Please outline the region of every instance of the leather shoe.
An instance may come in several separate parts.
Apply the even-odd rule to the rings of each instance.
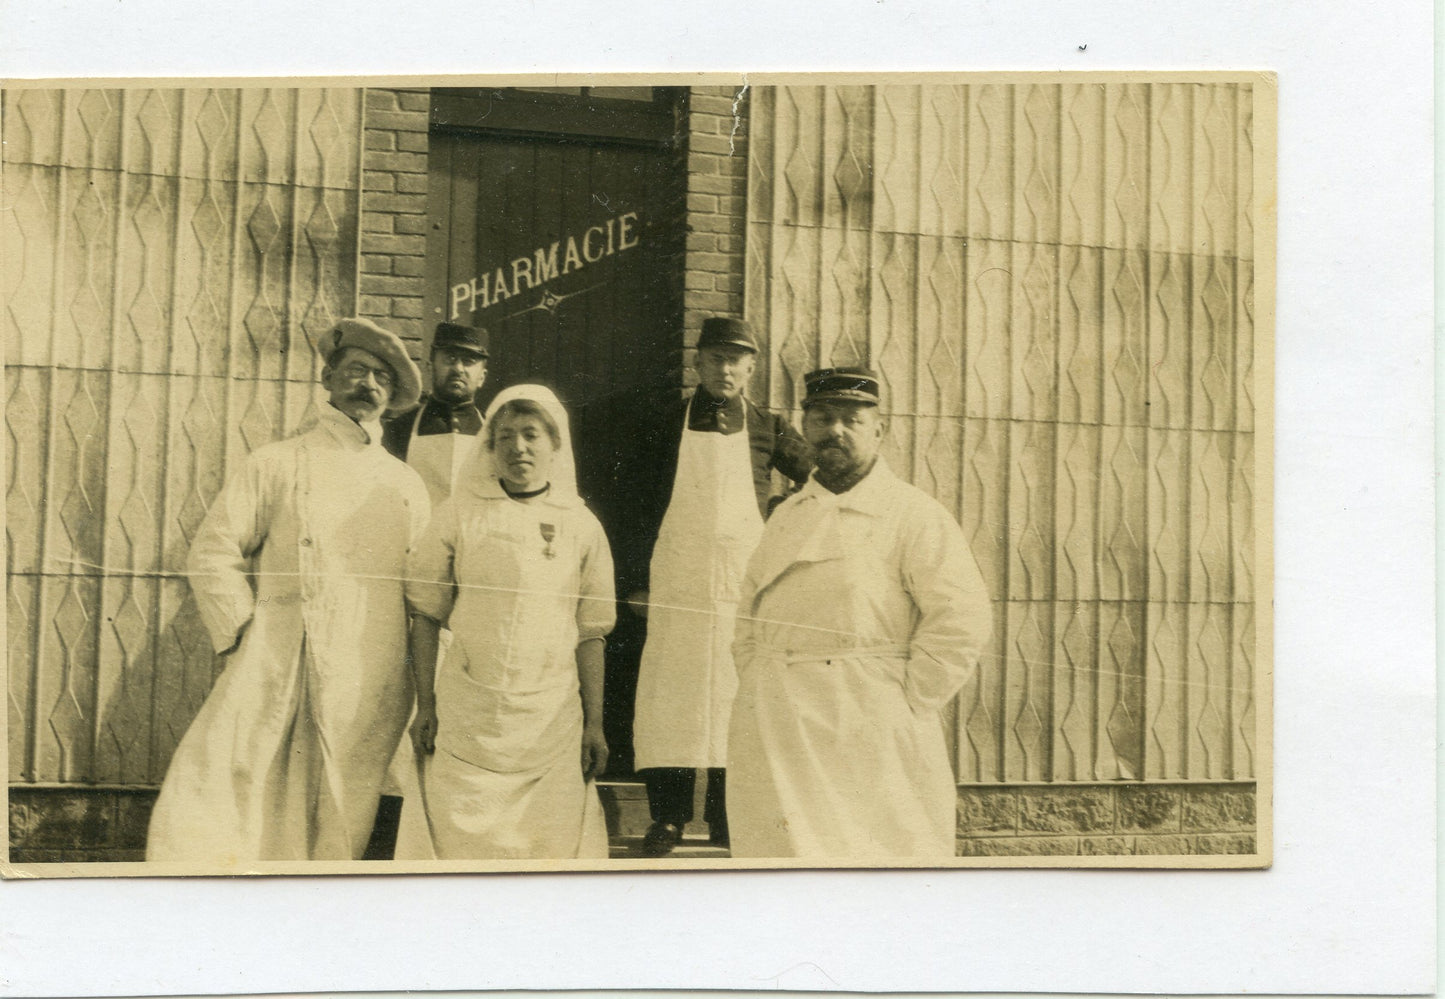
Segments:
[[[670,854],[682,839],[682,828],[674,823],[654,822],[649,828],[643,838],[642,851],[644,856],[653,857],[660,857]]]
[[[711,824],[709,830],[709,841],[711,845],[726,848],[730,846],[730,839],[728,829],[726,823]]]

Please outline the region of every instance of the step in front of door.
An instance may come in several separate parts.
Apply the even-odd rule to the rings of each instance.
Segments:
[[[620,780],[598,780],[597,788],[606,818],[611,859],[642,857],[642,840],[651,822],[645,787],[641,782]],[[707,824],[698,817],[685,828],[683,840],[668,856],[678,858],[726,858],[731,855],[726,848],[712,845],[709,841]],[[701,816],[702,801],[695,802],[695,814]],[[705,775],[700,775],[699,792],[705,784]]]
[[[710,843],[706,833],[695,835],[685,835],[681,843],[664,858],[653,858],[665,863],[666,859],[725,859],[730,857],[730,851],[723,847],[715,846]],[[609,837],[609,858],[614,859],[634,859],[643,858],[642,847],[643,839],[641,835],[625,837]]]

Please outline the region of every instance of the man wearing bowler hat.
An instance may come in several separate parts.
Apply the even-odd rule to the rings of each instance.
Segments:
[[[644,838],[643,853],[657,857],[673,851],[692,816],[696,768],[709,770],[704,813],[712,844],[728,845],[724,773],[728,717],[737,680],[730,652],[734,612],[743,570],[762,530],[769,503],[774,468],[796,483],[805,480],[810,467],[805,442],[784,417],[760,410],[744,394],[755,365],[759,345],[748,322],[718,316],[704,320],[697,345],[698,387],[690,398],[679,400],[639,433],[637,485],[641,486],[640,520],[654,538],[647,582],[628,602],[647,614],[647,633],[638,680],[634,720],[635,767],[646,782],[652,823]]]
[[[464,458],[482,429],[482,415],[474,401],[486,378],[489,336],[486,330],[445,322],[437,324],[430,351],[431,392],[422,396],[419,405],[398,414],[387,424],[382,441],[387,450],[416,469],[426,484],[434,506],[449,495]]]
[[[729,816],[735,858],[944,859],[954,855],[956,790],[938,712],[971,675],[991,631],[991,603],[976,562],[955,519],[936,500],[895,476],[879,453],[884,430],[878,377],[866,368],[827,368],[806,375],[803,432],[817,464],[810,482],[776,508],[749,563],[738,606],[734,655],[740,674],[728,738]]]
[[[173,756],[150,820],[147,860],[236,863],[257,860],[358,859],[372,829],[383,775],[412,709],[414,691],[406,660],[407,613],[402,589],[406,553],[428,523],[429,503],[420,477],[380,447],[382,412],[416,404],[421,376],[398,337],[365,319],[343,319],[321,339],[322,384],[328,395],[313,429],[255,450],[233,471],[196,532],[185,568],[198,611],[220,661],[219,677]]]

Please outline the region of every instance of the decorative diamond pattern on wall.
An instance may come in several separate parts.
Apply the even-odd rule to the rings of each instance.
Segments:
[[[771,405],[795,410],[803,372],[822,364],[867,361],[880,369],[892,411],[885,453],[896,469],[956,512],[996,601],[994,646],[952,713],[960,780],[1239,779],[1253,777],[1253,342],[1252,95],[1247,84],[1071,84],[790,87],[756,94],[751,125],[747,312],[770,335]],[[864,257],[849,237],[860,226],[873,234]]]
[[[294,428],[310,403],[317,369],[310,343],[354,302],[361,111],[360,90],[94,90],[19,90],[5,95],[3,168],[8,211],[0,214],[9,452],[7,506],[11,780],[158,784],[177,741],[212,685],[216,667],[181,573],[190,538],[227,474],[247,452]]]

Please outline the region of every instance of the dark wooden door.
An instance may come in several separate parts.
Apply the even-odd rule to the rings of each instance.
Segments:
[[[491,357],[481,405],[509,384],[540,382],[553,388],[571,413],[580,490],[607,530],[623,586],[649,548],[630,528],[625,467],[629,418],[681,387],[682,177],[672,141],[672,115],[666,92],[651,101],[493,90],[434,94],[430,160],[428,308],[433,318],[484,327],[491,335]],[[616,629],[608,641],[605,722],[613,754],[612,775],[631,770],[631,718],[644,624],[621,605]]]

